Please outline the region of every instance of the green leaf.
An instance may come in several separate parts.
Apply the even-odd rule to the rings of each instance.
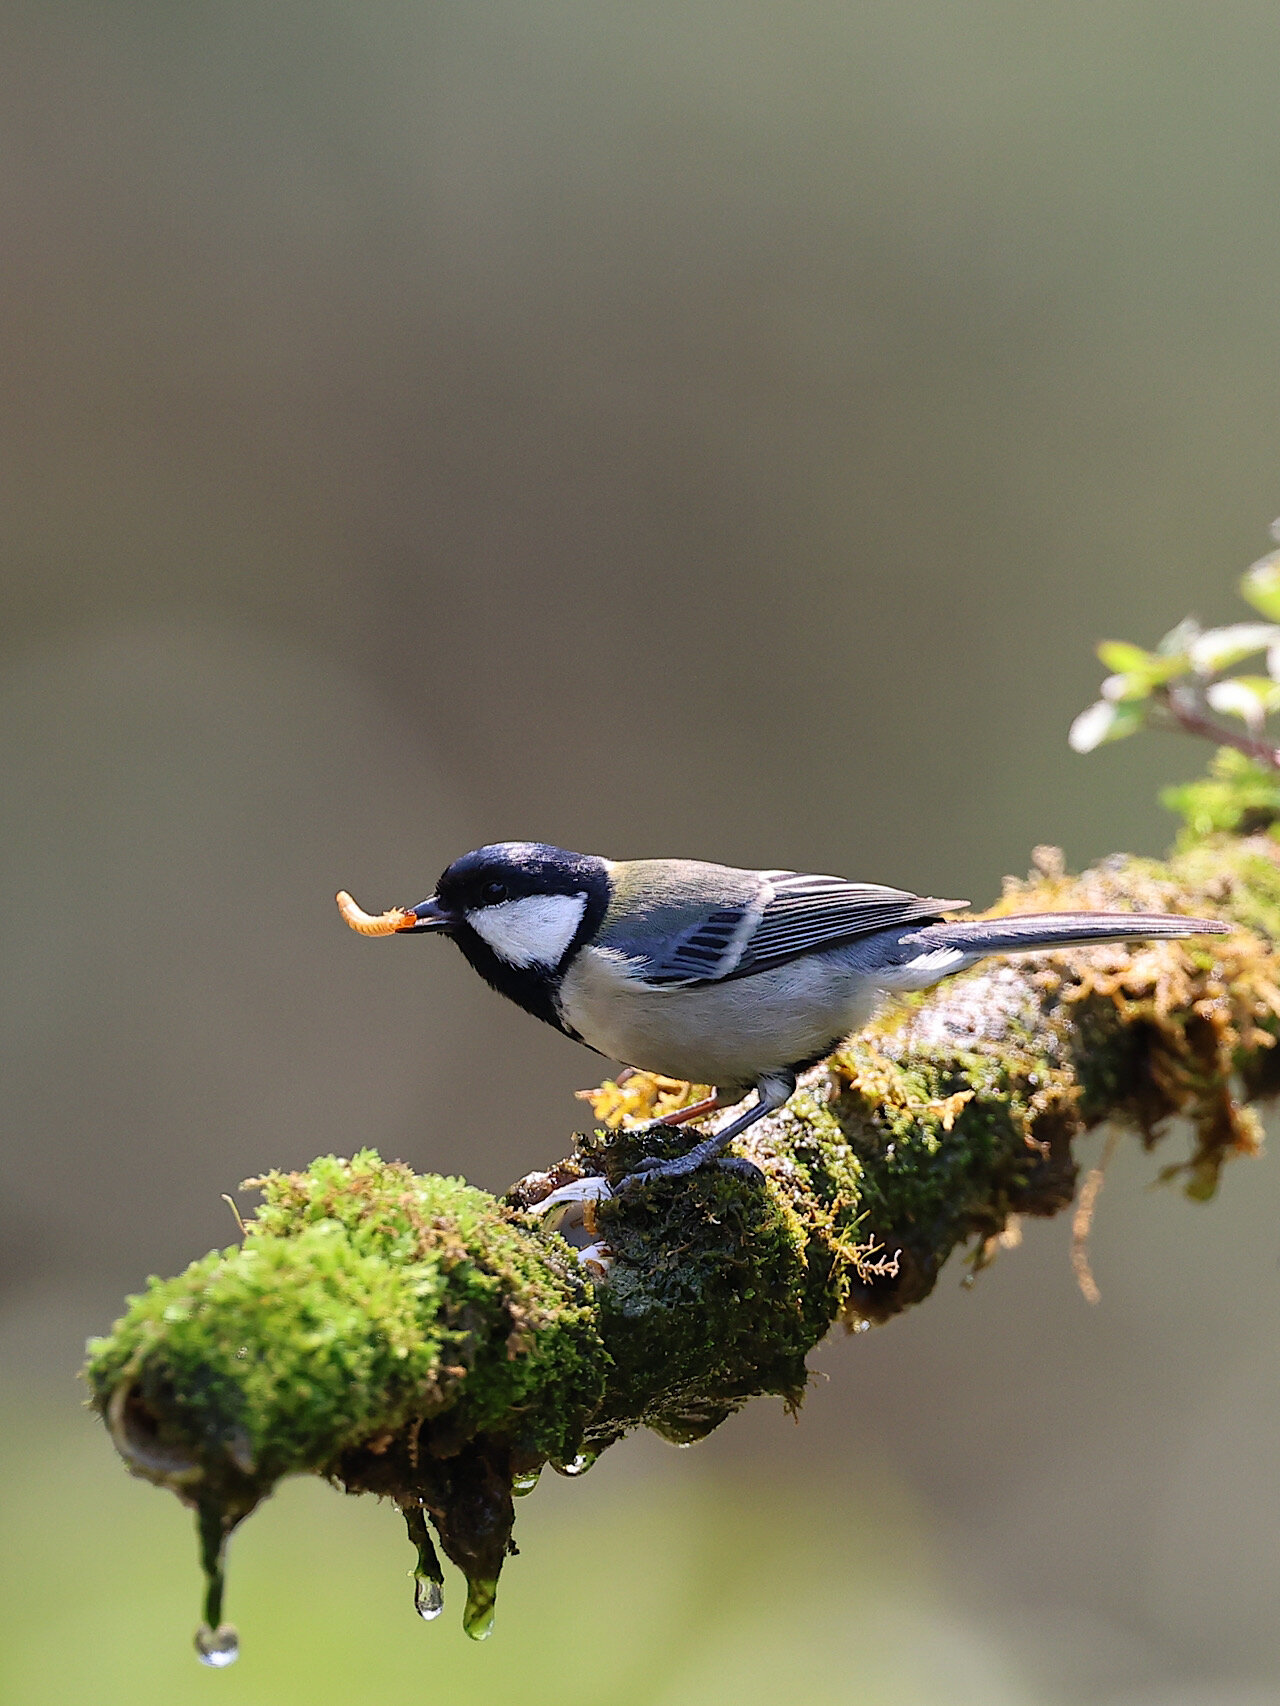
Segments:
[[[1100,699],[1076,717],[1071,726],[1068,738],[1071,748],[1080,753],[1086,753],[1107,742],[1121,739],[1136,732],[1144,725],[1145,711],[1142,703],[1124,702],[1114,703]]]
[[[1280,709],[1280,683],[1270,676],[1254,675],[1243,675],[1230,678],[1241,683],[1260,697],[1269,712]]]
[[[1280,550],[1269,554],[1253,564],[1246,572],[1240,583],[1240,591],[1245,600],[1271,620],[1280,622]]]
[[[1097,656],[1110,671],[1117,674],[1142,674],[1156,661],[1151,653],[1129,642],[1109,640],[1100,643],[1096,648]]]
[[[1252,655],[1265,650],[1280,641],[1280,628],[1273,624],[1241,623],[1206,631],[1189,646],[1189,657],[1193,666],[1200,675],[1215,674]]]
[[[1152,684],[1149,679],[1133,674],[1113,674],[1105,678],[1100,687],[1101,698],[1112,704],[1124,702],[1139,702],[1149,697],[1152,690]]]
[[[1190,656],[1187,650],[1180,649],[1166,654],[1153,656],[1153,666],[1149,674],[1153,685],[1166,682],[1186,673],[1190,666]]]
[[[1261,696],[1243,680],[1228,679],[1210,684],[1205,693],[1206,702],[1218,713],[1240,717],[1252,731],[1259,731],[1264,724],[1267,708]]]
[[[1114,681],[1123,678],[1128,684],[1124,690],[1103,688],[1103,696],[1111,699],[1144,697],[1151,688],[1183,673],[1190,665],[1185,647],[1168,654],[1147,652],[1135,645],[1120,641],[1104,641],[1097,648],[1097,656],[1114,673],[1107,679]]]

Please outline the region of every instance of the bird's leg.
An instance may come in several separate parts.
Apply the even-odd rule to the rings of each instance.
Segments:
[[[739,1098],[733,1096],[723,1097],[719,1091],[713,1091],[712,1095],[688,1106],[625,1128],[629,1136],[645,1137],[663,1132],[670,1128],[696,1119],[730,1105]]]
[[[713,1160],[724,1170],[748,1177],[755,1183],[763,1177],[754,1164],[741,1158],[723,1157],[722,1152],[734,1139],[766,1115],[782,1107],[796,1090],[796,1074],[789,1071],[767,1075],[756,1085],[757,1099],[755,1105],[740,1115],[721,1130],[700,1142],[683,1156],[670,1160],[649,1157],[641,1161],[637,1169],[622,1180],[617,1188],[619,1192],[659,1179],[685,1176]]]
[[[654,1122],[658,1126],[672,1127],[686,1123],[728,1105],[720,1096],[718,1091],[713,1090],[711,1095],[685,1107],[669,1114]]]

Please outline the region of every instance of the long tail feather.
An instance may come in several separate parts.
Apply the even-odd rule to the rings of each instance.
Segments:
[[[1013,915],[985,920],[964,920],[934,924],[901,937],[903,944],[918,950],[955,949],[974,955],[1013,953],[1095,943],[1225,934],[1229,927],[1222,922],[1177,915],[1084,912],[1078,913]]]

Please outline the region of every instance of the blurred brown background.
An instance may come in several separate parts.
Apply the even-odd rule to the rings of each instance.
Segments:
[[[598,1063],[491,996],[441,943],[363,944],[341,927],[331,897],[343,885],[370,907],[419,899],[451,856],[500,836],[834,871],[987,901],[1043,840],[1079,865],[1113,848],[1159,851],[1172,831],[1155,794],[1201,755],[1154,739],[1074,758],[1064,731],[1096,687],[1095,639],[1242,614],[1232,588],[1280,505],[1280,133],[1273,121],[1280,15],[1260,3],[692,3],[38,4],[0,12],[0,812],[5,1446],[3,1699],[369,1701],[414,1685],[468,1701],[538,1700],[578,1664],[610,1703],[776,1699],[1242,1706],[1277,1698],[1279,1175],[1274,1161],[1233,1171],[1208,1209],[1146,1188],[1158,1163],[1125,1152],[1106,1186],[1093,1250],[1104,1302],[1090,1311],[1072,1286],[1063,1225],[1039,1226],[969,1294],[954,1270],[914,1318],[828,1348],[799,1428],[762,1404],[686,1455],[640,1439],[527,1505],[489,1648],[414,1625],[393,1516],[292,1487],[240,1538],[231,1592],[246,1658],[216,1683],[188,1655],[197,1579],[185,1517],[124,1475],[75,1405],[78,1350],[140,1282],[232,1236],[221,1193],[251,1172],[365,1144],[494,1188],[563,1150]]]

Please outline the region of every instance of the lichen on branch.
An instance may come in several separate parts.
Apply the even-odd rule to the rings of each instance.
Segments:
[[[199,1509],[204,1534],[226,1534],[285,1474],[312,1473],[393,1499],[406,1512],[429,1599],[440,1574],[423,1515],[470,1584],[466,1627],[487,1633],[497,1576],[511,1544],[513,1498],[546,1463],[573,1473],[638,1424],[681,1442],[702,1436],[753,1395],[804,1396],[807,1354],[833,1325],[881,1322],[928,1295],[949,1255],[966,1244],[981,1264],[1014,1216],[1057,1213],[1074,1195],[1077,1138],[1108,1120],[1155,1144],[1178,1114],[1191,1122],[1193,1149],[1172,1167],[1194,1197],[1210,1196],[1227,1157],[1257,1151],[1261,1132],[1252,1104],[1280,1089],[1280,845],[1266,832],[1189,841],[1168,863],[1118,857],[1074,879],[1043,849],[1027,882],[1010,883],[995,912],[1132,908],[1219,917],[1237,926],[1228,936],[1096,947],[989,964],[895,1007],[811,1073],[786,1109],[752,1128],[740,1148],[764,1173],[762,1186],[714,1169],[584,1205],[593,1266],[537,1212],[549,1192],[595,1174],[616,1182],[656,1145],[621,1128],[582,1137],[570,1157],[521,1181],[504,1202],[456,1180],[417,1175],[368,1151],[257,1181],[265,1198],[241,1245],[207,1255],[174,1280],[153,1279],[108,1336],[92,1343],[87,1373],[94,1400],[130,1466]],[[642,1111],[646,1097],[679,1098],[678,1086],[641,1080],[605,1089],[599,1107]],[[675,1128],[656,1149],[678,1154],[690,1138]]]

